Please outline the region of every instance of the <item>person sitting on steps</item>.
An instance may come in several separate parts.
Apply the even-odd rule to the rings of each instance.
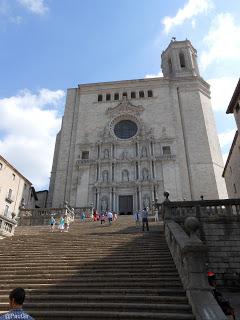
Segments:
[[[0,320],[12,320],[16,319],[29,320],[35,320],[25,312],[23,311],[22,306],[23,308],[23,303],[25,299],[25,291],[23,288],[19,287],[12,290],[9,295],[9,301],[10,311],[0,316]]]
[[[228,316],[230,316],[232,317],[227,319],[229,319],[236,320],[234,308],[230,305],[229,301],[225,299],[220,291],[216,289],[216,277],[214,272],[209,271],[208,274],[208,280],[209,284],[212,288],[212,292],[214,297],[221,308],[224,314]]]

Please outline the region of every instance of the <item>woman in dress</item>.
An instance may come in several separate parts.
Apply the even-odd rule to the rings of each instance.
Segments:
[[[59,228],[60,232],[63,232],[64,230],[64,218],[65,217],[61,216],[59,224]]]

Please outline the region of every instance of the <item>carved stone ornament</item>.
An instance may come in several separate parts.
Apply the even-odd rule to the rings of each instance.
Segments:
[[[100,138],[99,142],[104,141],[112,140],[112,137],[110,132],[109,127],[110,126],[106,125],[103,130],[98,133],[98,135]]]
[[[126,97],[123,97],[123,99],[117,106],[110,108],[108,108],[105,113],[111,117],[114,117],[120,114],[126,113],[138,116],[145,110],[145,108],[139,105],[137,106],[134,105],[127,100]]]

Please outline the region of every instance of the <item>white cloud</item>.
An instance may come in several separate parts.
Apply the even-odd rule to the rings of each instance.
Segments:
[[[226,111],[238,81],[238,77],[218,77],[220,78],[215,78],[207,80],[211,87],[211,96],[212,106],[214,111]]]
[[[61,117],[58,115],[56,107],[62,106],[65,93],[61,90],[53,91],[46,89],[41,89],[36,95],[27,90],[21,91],[19,95],[8,98],[0,99],[0,130],[1,134],[0,139],[0,153],[26,177],[30,180],[37,189],[47,187],[51,169],[55,141],[56,133],[59,131],[61,123]]]
[[[21,16],[16,16],[13,14],[11,4],[5,0],[0,0],[0,15],[1,27],[7,22],[8,22],[19,25],[20,24],[21,24],[23,20]]]
[[[222,156],[225,164],[233,141],[236,130],[236,128],[232,129],[229,129],[219,134],[218,135],[219,140],[222,152]]]
[[[164,26],[164,32],[167,33],[174,27],[178,25],[182,25],[185,21],[204,12],[208,12],[213,6],[212,0],[188,0],[184,7],[179,9],[177,13],[174,17],[171,17],[167,16],[163,18],[162,22]]]
[[[220,145],[222,149],[226,147],[229,147],[229,149],[231,145],[236,131],[236,129],[230,129],[226,131],[219,134],[218,134]]]
[[[160,71],[156,74],[147,74],[143,77],[146,78],[152,78],[159,77],[163,77],[163,73]]]
[[[44,3],[44,0],[18,0],[19,3],[24,7],[32,12],[36,14],[41,15],[45,14],[49,9]]]
[[[207,48],[207,49],[203,51],[200,57],[200,62],[202,69],[206,69],[208,65],[213,63],[220,62],[225,59],[232,60],[232,59],[240,61],[240,26],[235,23],[233,15],[229,13],[221,13],[214,19],[211,25],[208,33],[203,40]]]

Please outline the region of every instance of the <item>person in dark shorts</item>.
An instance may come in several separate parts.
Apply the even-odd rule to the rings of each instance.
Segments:
[[[148,212],[146,208],[145,207],[142,211],[142,230],[143,232],[146,225],[147,231],[149,231],[148,218]]]

